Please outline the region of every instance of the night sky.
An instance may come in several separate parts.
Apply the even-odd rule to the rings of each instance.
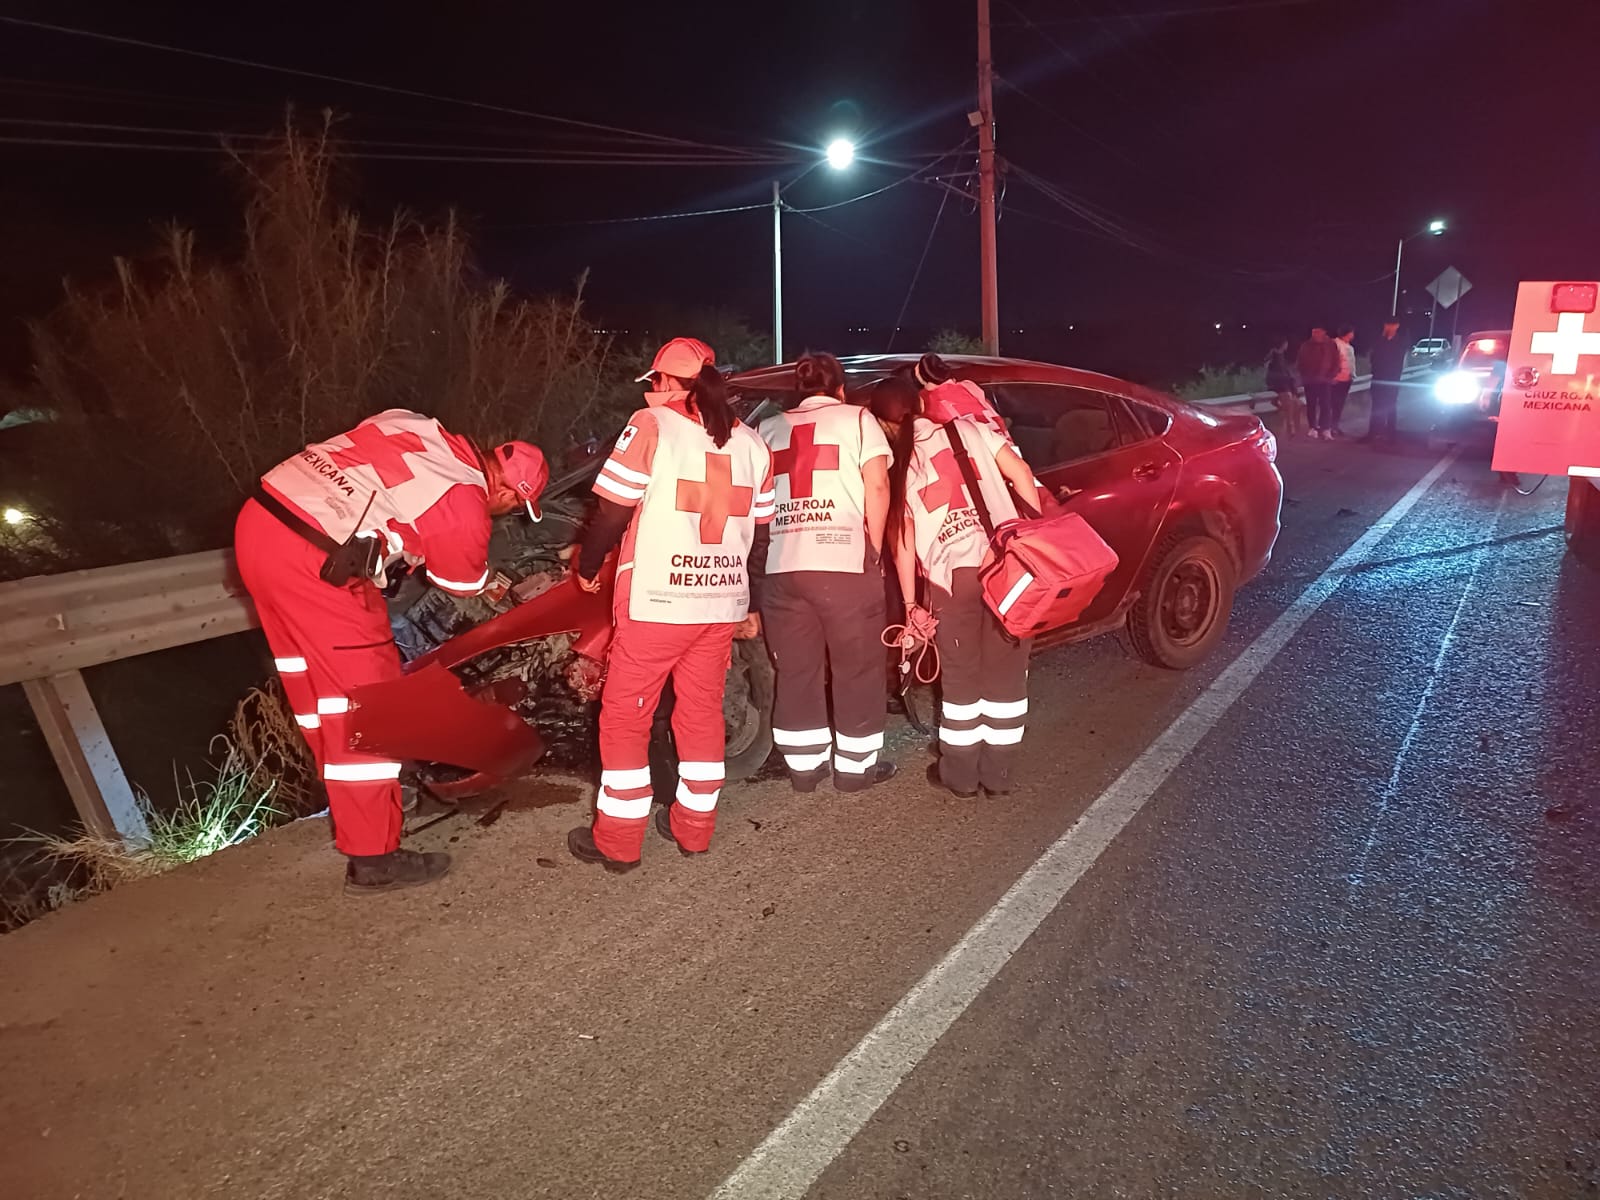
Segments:
[[[1594,97],[1600,4],[1592,0],[994,0],[999,148],[1010,164],[1000,223],[1002,323],[1013,351],[1070,325],[1146,330],[1151,341],[1187,340],[1223,321],[1229,349],[1255,344],[1264,325],[1350,320],[1370,327],[1387,308],[1395,238],[1445,216],[1449,235],[1410,243],[1405,284],[1415,303],[1426,280],[1453,263],[1480,286],[1466,302],[1464,327],[1505,322],[1516,279],[1600,274],[1600,101]],[[929,252],[904,316],[907,328],[977,327],[977,221],[966,201],[913,171],[962,187],[973,169],[974,5],[968,0],[815,0],[808,4],[451,4],[406,18],[397,4],[0,3],[2,14],[728,147],[788,161],[640,167],[361,160],[352,163],[364,209],[460,207],[477,235],[483,267],[529,290],[564,288],[585,267],[597,319],[614,326],[648,322],[664,308],[718,305],[769,322],[771,214],[760,209],[668,221],[600,221],[763,202],[777,177],[795,208],[824,207],[902,181],[862,202],[785,219],[788,340],[856,349],[888,336],[926,245]],[[272,130],[291,101],[307,117],[326,105],[345,115],[340,135],[370,151],[455,156],[642,149],[541,120],[0,24],[0,137],[203,144],[175,134],[90,130],[23,119],[258,134]],[[103,277],[111,253],[147,250],[160,223],[179,218],[223,250],[235,225],[235,189],[218,154],[0,144],[0,307],[9,367],[17,367],[17,319],[50,307],[62,276]],[[869,159],[842,175],[809,167],[823,141],[842,132],[859,138]]]

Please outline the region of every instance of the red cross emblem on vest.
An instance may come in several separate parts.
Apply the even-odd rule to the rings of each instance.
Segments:
[[[789,495],[796,499],[811,498],[814,493],[814,473],[819,470],[836,471],[840,468],[840,446],[825,444],[818,445],[815,441],[815,426],[801,423],[792,429],[789,447],[772,455],[776,474],[789,476]]]
[[[706,480],[702,482],[680,479],[677,484],[676,511],[700,514],[699,532],[702,545],[722,544],[730,517],[742,517],[751,514],[754,491],[754,487],[734,485],[732,477],[732,455],[707,452],[706,457]]]
[[[931,513],[946,507],[956,508],[968,507],[970,503],[959,465],[952,449],[940,450],[933,458],[932,465],[936,479],[919,490],[919,498],[924,507]]]
[[[414,478],[414,473],[404,459],[404,453],[420,453],[425,451],[426,445],[416,433],[408,431],[386,434],[375,424],[367,423],[359,426],[347,435],[353,444],[350,448],[333,451],[330,456],[335,464],[342,467],[369,465],[375,469],[383,486],[392,487]]]

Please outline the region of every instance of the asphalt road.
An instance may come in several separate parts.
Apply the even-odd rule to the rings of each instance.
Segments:
[[[459,866],[437,890],[345,900],[322,826],[305,822],[181,872],[75,906],[0,940],[0,1197],[685,1197],[973,1198],[1078,1197],[1582,1197],[1600,1191],[1600,576],[1562,554],[1559,480],[1527,499],[1507,491],[1480,460],[1440,461],[1420,445],[1395,454],[1321,443],[1285,447],[1286,527],[1271,569],[1242,593],[1226,648],[1206,669],[1178,676],[1136,664],[1111,637],[1036,661],[1026,785],[1009,799],[964,803],[927,794],[915,737],[899,735],[903,779],[865,798],[793,797],[774,782],[730,792],[713,855],[688,861],[651,835],[644,869],[620,880],[570,862],[560,835],[581,817],[582,793],[547,780],[489,829],[449,822],[423,835],[457,851]]]

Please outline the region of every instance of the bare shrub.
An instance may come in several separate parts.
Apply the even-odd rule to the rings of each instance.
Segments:
[[[474,270],[468,240],[453,216],[433,226],[403,212],[376,224],[340,204],[336,190],[337,148],[326,123],[312,135],[289,128],[272,150],[234,159],[244,181],[243,237],[235,257],[206,258],[191,230],[172,227],[151,261],[118,260],[112,287],[70,290],[60,309],[30,329],[36,377],[25,401],[62,417],[40,428],[28,470],[38,534],[28,554],[75,567],[227,543],[234,513],[261,473],[308,442],[331,436],[388,407],[407,407],[433,415],[454,431],[488,443],[515,435],[542,443],[556,456],[608,387],[609,342],[584,315],[581,278],[572,296],[523,299]]]

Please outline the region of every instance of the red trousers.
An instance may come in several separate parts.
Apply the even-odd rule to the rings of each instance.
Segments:
[[[237,520],[235,548],[241,577],[252,597],[297,723],[311,748],[326,787],[338,850],[348,855],[380,855],[399,847],[403,821],[399,763],[349,749],[349,692],[358,685],[398,678],[401,668],[383,598],[371,583],[335,588],[317,577],[325,555],[252,500],[246,503]]]
[[[678,758],[679,781],[669,816],[674,837],[686,849],[697,852],[710,846],[724,773],[725,725],[723,702],[734,624],[681,625],[636,621],[627,614],[629,571],[619,579],[615,612],[616,628],[610,650],[599,723],[599,741],[602,771],[593,830],[596,846],[610,859],[632,863],[640,859],[653,797],[648,755],[653,718],[667,678],[673,679],[675,699],[671,722]]]

